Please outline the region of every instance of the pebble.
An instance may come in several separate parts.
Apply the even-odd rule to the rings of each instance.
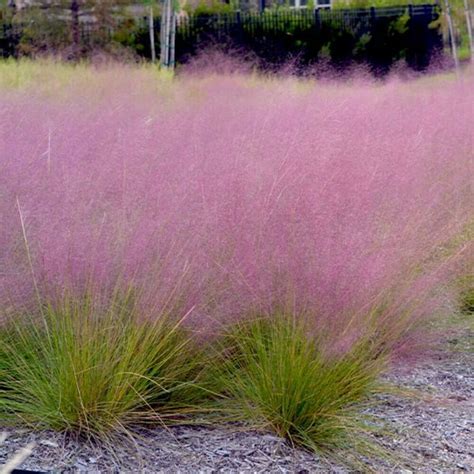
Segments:
[[[53,441],[49,440],[42,440],[38,443],[44,446],[50,446],[48,447],[58,448],[59,446],[59,444]]]

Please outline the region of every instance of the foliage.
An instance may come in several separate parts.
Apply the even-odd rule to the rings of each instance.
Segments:
[[[52,55],[60,56],[64,59],[73,59],[77,60],[90,55],[99,49],[103,51],[112,51],[119,43],[114,36],[122,40],[125,33],[132,36],[127,41],[133,40],[134,30],[140,31],[137,26],[140,22],[135,19],[129,12],[127,8],[131,3],[126,0],[122,0],[118,2],[89,0],[65,1],[59,0],[45,4],[40,1],[31,6],[15,10],[9,9],[10,15],[2,21],[8,26],[12,27],[18,37],[14,53],[18,56],[38,57]],[[133,23],[133,29],[129,26]]]
[[[458,53],[461,60],[470,58],[470,52],[464,4],[463,0],[449,0],[452,18],[455,31],[456,41],[459,49]],[[424,0],[398,0],[395,2],[392,0],[335,0],[333,3],[333,8],[338,9],[354,8],[385,7],[391,7],[394,5],[419,5],[429,3]],[[448,38],[448,28],[445,13],[446,6],[444,1],[437,2],[442,13],[440,17],[440,23],[444,31],[445,38]],[[449,48],[449,43],[445,45]]]
[[[183,9],[190,14],[199,15],[212,15],[226,13],[232,13],[237,9],[235,3],[230,2],[228,3],[218,0],[201,0],[195,5],[187,3]]]
[[[44,9],[35,6],[19,12],[13,19],[13,24],[18,24],[21,31],[21,35],[16,54],[20,56],[42,55],[61,50],[71,44],[70,31],[69,26],[64,22],[60,21],[54,16],[47,14]]]

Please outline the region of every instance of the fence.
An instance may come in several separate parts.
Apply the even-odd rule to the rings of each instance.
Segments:
[[[354,60],[367,62],[379,69],[387,69],[395,60],[406,59],[410,65],[416,68],[426,67],[434,54],[442,48],[442,38],[439,29],[431,27],[439,17],[439,8],[433,4],[407,7],[334,10],[305,10],[269,11],[262,13],[246,13],[236,12],[232,14],[191,17],[181,20],[178,25],[176,35],[177,62],[184,62],[206,46],[225,43],[239,50],[252,53],[267,67],[279,67],[291,57],[302,68],[325,56],[334,63],[342,66]]]
[[[428,4],[403,7],[334,10],[322,9],[289,9],[267,10],[263,12],[236,12],[223,14],[178,16],[171,14],[171,24],[175,26],[172,39],[160,32],[160,18],[154,18],[156,51],[160,49],[160,41],[170,41],[174,44],[176,62],[183,64],[204,48],[219,45],[233,48],[244,53],[251,53],[259,65],[269,68],[278,68],[290,59],[300,67],[305,67],[325,57],[340,67],[352,61],[368,62],[379,70],[386,70],[395,60],[404,59],[414,68],[424,68],[429,64],[433,56],[442,49],[442,38],[440,28],[435,26],[440,14],[438,5]],[[113,25],[99,27],[96,22],[80,22],[80,45],[74,45],[83,51],[112,42],[132,48],[139,55],[150,58],[151,54],[148,20],[143,18],[117,20]],[[23,42],[35,41],[34,25],[18,23],[3,24],[0,28],[0,55],[6,56],[21,54]],[[61,43],[72,45],[71,27],[61,30]],[[43,33],[37,34],[47,46],[48,42]],[[55,22],[70,23],[64,19],[55,18]],[[164,62],[169,64],[170,58],[169,54]]]

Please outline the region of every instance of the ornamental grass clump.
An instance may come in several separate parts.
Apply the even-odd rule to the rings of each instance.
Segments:
[[[319,337],[303,315],[291,315],[279,313],[269,317],[253,318],[232,327],[218,346],[218,369],[215,378],[222,383],[224,411],[232,419],[242,420],[262,429],[270,430],[287,439],[294,445],[303,446],[311,450],[324,452],[347,448],[363,448],[367,438],[368,426],[360,415],[361,406],[377,388],[377,377],[384,368],[384,355],[375,348],[376,343],[368,338],[343,354],[329,355],[322,350]]]
[[[92,294],[79,298],[64,296],[57,304],[46,303],[34,314],[17,314],[4,322],[0,332],[0,413],[2,424],[21,421],[31,427],[56,429],[93,439],[110,440],[118,436],[128,436],[137,424],[144,423],[167,426],[193,412],[206,394],[197,387],[196,380],[200,376],[199,352],[181,326],[181,322],[166,315],[159,315],[153,320],[142,320],[130,293],[124,296],[117,295],[106,304],[95,301]]]

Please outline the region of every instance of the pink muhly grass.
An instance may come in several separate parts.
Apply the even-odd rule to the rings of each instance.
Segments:
[[[454,248],[451,244],[465,230],[470,218],[469,202],[471,197],[473,76],[456,81],[375,84],[361,83],[348,87],[287,80],[260,81],[240,76],[218,77],[208,80],[177,80],[169,89],[169,95],[155,92],[147,82],[133,86],[119,75],[99,99],[92,90],[82,94],[73,86],[61,101],[27,92],[8,92],[0,97],[0,305],[35,304],[34,280],[43,299],[52,299],[66,290],[80,293],[91,287],[100,292],[113,291],[118,283],[139,288],[144,315],[177,309],[182,315],[193,309],[187,323],[209,335],[219,326],[251,314],[271,314],[278,309],[310,315],[316,332],[327,335],[328,347],[342,352],[368,333],[392,349],[401,351],[420,321],[454,305],[450,287],[462,259],[473,257],[466,241]],[[24,249],[31,253],[31,266]]]

